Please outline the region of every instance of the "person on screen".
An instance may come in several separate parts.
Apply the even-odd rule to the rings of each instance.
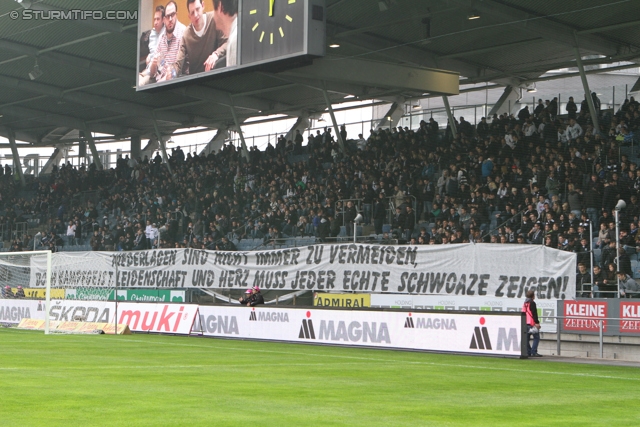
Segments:
[[[165,16],[164,18],[165,32],[160,38],[155,56],[150,63],[150,76],[155,77],[156,82],[164,81],[171,77],[172,67],[176,61],[186,26],[177,20],[177,4],[172,0],[167,3],[165,10]]]
[[[237,24],[238,0],[213,0],[214,10],[214,17],[217,28],[228,40],[226,56],[226,62],[220,60],[215,66],[216,68],[225,67],[229,67],[237,65]],[[205,67],[205,71],[209,71],[211,68]]]
[[[164,24],[165,8],[163,5],[158,5],[155,10],[153,20],[153,25],[152,29],[142,34],[141,39],[141,55],[144,55],[145,66],[140,75],[141,85],[149,83],[150,79],[150,63],[154,56],[157,48],[158,43],[165,30]]]
[[[176,62],[173,65],[174,72],[167,77],[170,78],[175,74],[176,77],[183,75],[199,73],[213,69],[217,61],[225,56],[227,47],[225,35],[221,31],[217,29],[214,17],[214,12],[205,12],[203,0],[187,0],[187,5],[189,13],[189,18],[191,23],[184,33]]]

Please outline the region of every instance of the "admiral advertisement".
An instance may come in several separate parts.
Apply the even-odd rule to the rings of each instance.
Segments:
[[[524,316],[520,314],[516,315],[432,313],[358,311],[346,311],[322,309],[285,309],[260,307],[248,308],[209,306],[201,306],[199,316],[192,333],[199,333],[205,336],[294,342],[316,344],[375,347],[450,352],[474,353],[511,356],[526,356],[526,344],[522,340]]]
[[[255,252],[224,252],[188,249],[153,250],[130,252],[95,252],[85,253],[63,252],[53,254],[51,288],[88,287],[167,289],[175,288],[232,289],[244,289],[255,286],[268,290],[307,290],[323,293],[393,293],[419,295],[465,296],[523,300],[527,290],[535,289],[538,300],[555,300],[575,297],[576,254],[536,245],[484,245],[465,244],[442,246],[395,246],[356,244],[338,244]],[[32,257],[31,288],[45,287],[46,267],[45,257]]]

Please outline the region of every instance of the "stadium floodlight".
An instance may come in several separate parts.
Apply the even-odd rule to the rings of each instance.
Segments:
[[[39,67],[37,58],[36,58],[34,67],[32,71],[28,74],[31,80],[35,80],[42,76],[43,72],[41,71]]]

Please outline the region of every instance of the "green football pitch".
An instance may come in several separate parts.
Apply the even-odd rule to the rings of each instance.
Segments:
[[[110,336],[100,335],[45,335],[41,332],[0,329],[0,426],[300,426],[304,425],[421,426],[640,426],[640,369],[635,368],[422,353],[153,335]]]

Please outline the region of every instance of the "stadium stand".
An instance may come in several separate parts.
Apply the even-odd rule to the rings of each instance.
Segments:
[[[353,239],[353,222],[357,212],[365,215],[363,227],[358,227],[358,236],[377,241],[396,238],[399,243],[436,244],[493,242],[543,244],[572,252],[588,252],[590,222],[596,239],[599,224],[610,222],[617,199],[624,198],[628,207],[621,212],[621,245],[637,266],[640,172],[625,147],[625,139],[637,135],[640,119],[638,104],[632,97],[618,112],[602,111],[599,116],[604,136],[596,135],[585,103],[574,121],[547,106],[533,115],[497,115],[475,128],[461,117],[455,139],[450,131],[432,131],[436,123],[421,122],[419,129],[395,128],[372,131],[364,144],[349,143],[345,155],[336,155],[337,143],[330,132],[309,136],[307,145],[288,153],[284,139],[263,151],[253,149],[247,162],[232,144],[207,157],[173,148],[169,161],[172,176],[158,153],[153,159],[120,158],[115,169],[103,170],[65,165],[32,182],[29,188],[21,191],[8,168],[2,178],[3,204],[0,219],[3,240],[10,242],[1,250],[18,250],[48,247],[57,250],[129,250],[162,247],[189,247],[225,250],[290,247]],[[608,263],[614,259],[598,249],[594,253],[596,262]],[[372,211],[385,212],[380,229],[376,229]],[[66,237],[68,221],[76,223],[75,235]],[[616,237],[613,229],[605,236],[604,247]],[[16,225],[25,224],[21,233]]]

